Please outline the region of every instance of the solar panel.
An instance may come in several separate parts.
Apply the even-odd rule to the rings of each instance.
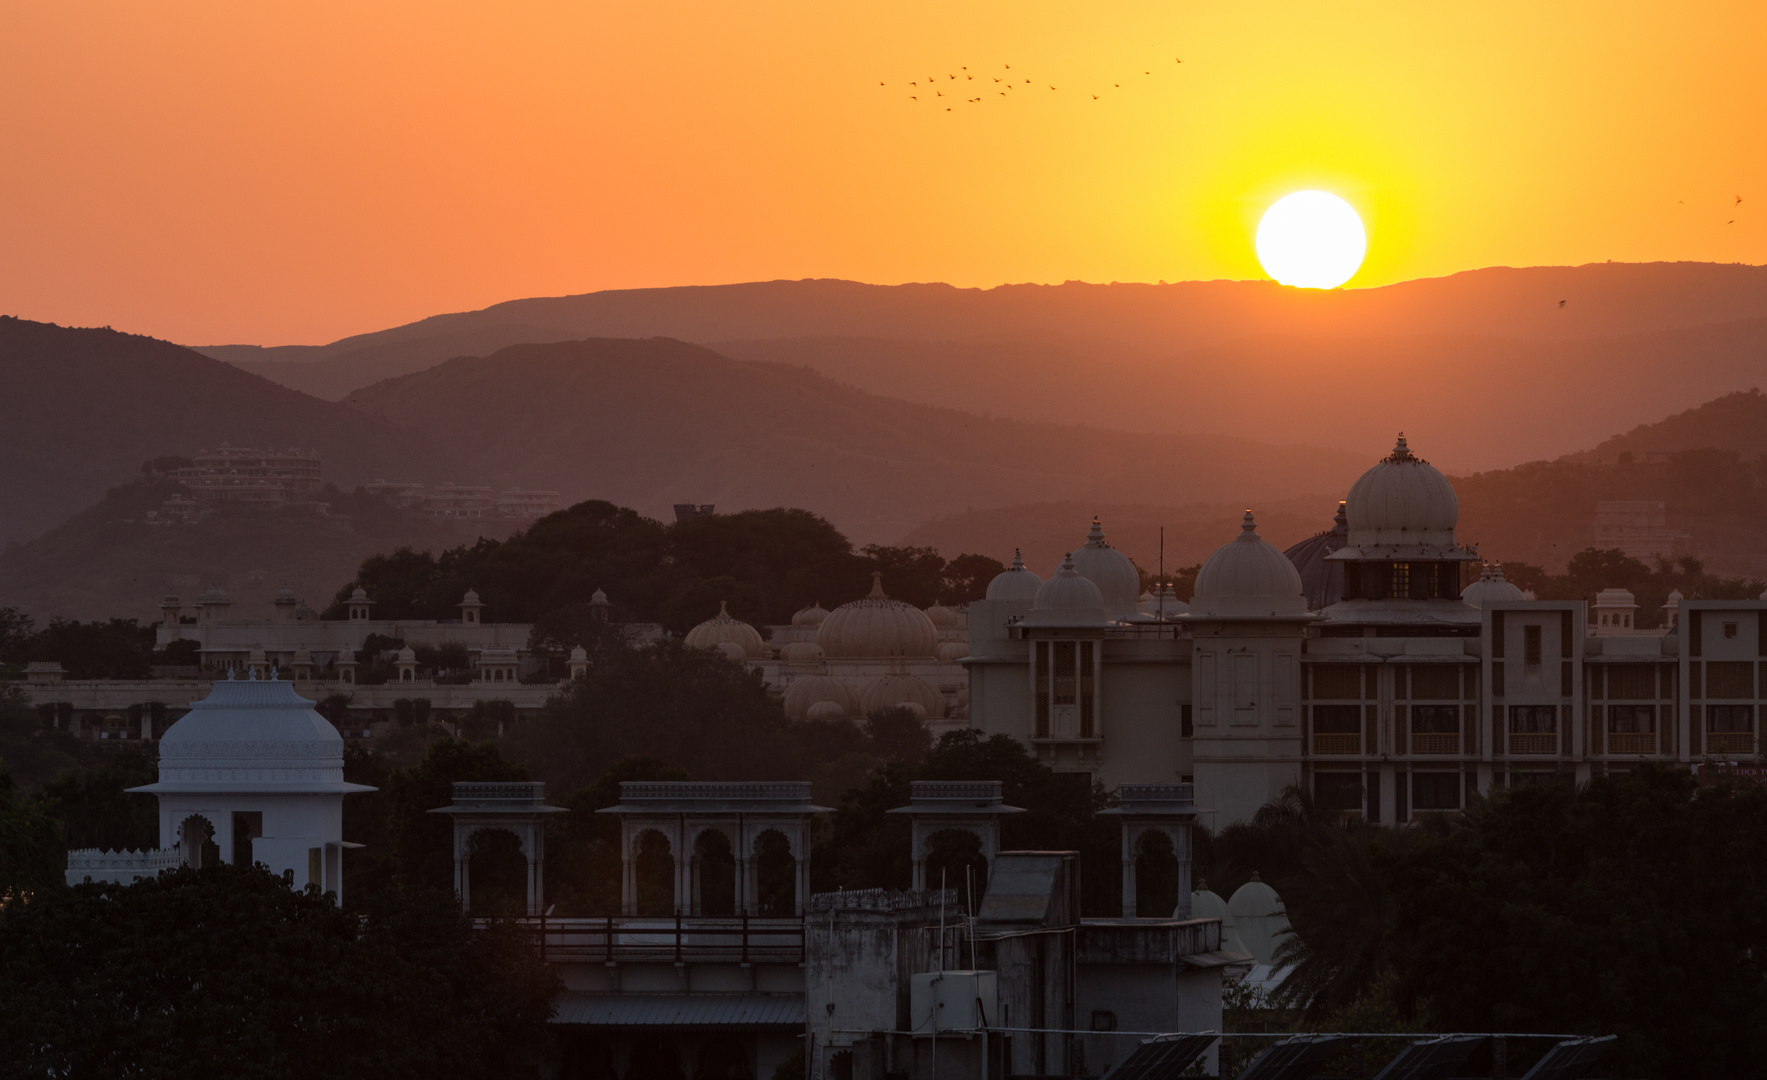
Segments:
[[[1307,1080],[1329,1059],[1340,1053],[1351,1040],[1347,1035],[1299,1035],[1268,1048],[1240,1075],[1237,1080]]]
[[[1610,1035],[1568,1040],[1558,1043],[1545,1054],[1523,1078],[1523,1080],[1578,1080],[1588,1068],[1609,1049],[1618,1037]]]
[[[1444,1080],[1469,1058],[1486,1037],[1474,1035],[1452,1035],[1418,1040],[1409,1044],[1376,1076],[1374,1080]]]
[[[1131,1054],[1106,1074],[1105,1080],[1175,1080],[1217,1040],[1218,1036],[1210,1034],[1176,1034],[1158,1036],[1142,1041]]]

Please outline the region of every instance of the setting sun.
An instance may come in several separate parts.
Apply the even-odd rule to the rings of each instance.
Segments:
[[[1361,266],[1366,250],[1366,234],[1357,212],[1343,199],[1323,191],[1299,191],[1281,198],[1265,212],[1256,235],[1256,250],[1260,263],[1271,278],[1291,287],[1329,289],[1338,287],[1351,278]]]

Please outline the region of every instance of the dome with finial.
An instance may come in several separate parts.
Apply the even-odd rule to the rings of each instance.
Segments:
[[[968,656],[970,652],[969,642],[959,639],[952,639],[940,643],[937,647],[937,656],[940,661],[948,663],[954,662]]]
[[[825,659],[825,651],[813,640],[794,640],[786,643],[779,648],[778,657],[784,663],[796,665],[806,665],[819,663]]]
[[[313,709],[314,702],[299,695],[287,680],[250,678],[217,681],[207,697],[192,704],[190,710],[167,729],[158,744],[158,783],[130,790],[157,793],[194,792],[259,792],[305,794],[373,790],[343,781],[343,741],[336,728]]]
[[[1284,904],[1277,892],[1254,871],[1249,881],[1236,890],[1228,902],[1228,909],[1234,920],[1239,939],[1257,963],[1267,965],[1273,964],[1275,953],[1290,930]]]
[[[1401,432],[1392,453],[1369,469],[1353,485],[1346,500],[1347,537],[1344,549],[1333,556],[1338,559],[1374,559],[1386,557],[1451,558],[1461,553],[1454,536],[1458,520],[1458,501],[1452,485],[1442,473],[1413,453]]]
[[[1295,617],[1308,614],[1300,576],[1293,563],[1283,553],[1258,536],[1254,515],[1248,509],[1243,516],[1240,535],[1215,551],[1198,571],[1190,613],[1192,617],[1235,618]]]
[[[1130,558],[1107,543],[1100,519],[1095,516],[1085,543],[1069,555],[1076,570],[1098,587],[1104,599],[1104,605],[1114,618],[1134,614],[1141,589],[1140,575]]]
[[[792,681],[783,695],[783,706],[787,717],[794,720],[854,717],[860,714],[858,696],[847,684],[838,679],[825,675],[812,675]]]
[[[1032,610],[1020,620],[1020,625],[1031,627],[1102,627],[1114,622],[1105,605],[1103,593],[1094,582],[1080,574],[1071,555],[1066,557],[1055,575],[1039,589]]]
[[[466,605],[477,604],[481,603],[480,596],[472,589],[468,589],[463,596],[461,603]]]
[[[955,628],[958,621],[956,612],[940,603],[936,603],[923,610],[938,631],[942,632]]]
[[[929,658],[935,656],[938,636],[937,629],[924,611],[911,604],[889,598],[884,592],[881,573],[874,572],[872,590],[867,597],[840,605],[823,620],[818,629],[816,641],[830,658],[876,658],[899,657]]]
[[[944,697],[927,681],[911,674],[897,672],[876,677],[863,685],[859,692],[859,702],[862,712],[867,715],[884,708],[907,707],[921,717],[935,719],[943,717],[945,706]]]
[[[1162,617],[1169,618],[1190,611],[1189,605],[1178,598],[1176,588],[1170,584],[1165,584],[1145,594],[1138,605],[1139,615],[1156,620]]]
[[[593,591],[590,601],[591,606],[600,607],[605,607],[609,605],[609,601],[607,593],[599,587]]]
[[[362,586],[357,586],[353,591],[349,599],[349,603],[365,603],[370,602],[367,594],[365,590]]]
[[[1347,544],[1348,526],[1345,500],[1339,500],[1332,527],[1297,543],[1284,551],[1301,576],[1304,594],[1311,609],[1322,610],[1341,601],[1344,594],[1344,563],[1328,558]]]
[[[986,599],[992,601],[1034,601],[1038,590],[1044,581],[1025,566],[1021,551],[1015,548],[1015,556],[1010,566],[991,580],[985,594]]]
[[[1487,564],[1482,569],[1478,580],[1468,585],[1461,593],[1461,601],[1478,609],[1487,603],[1498,601],[1519,601],[1525,599],[1522,590],[1504,578],[1499,564]]]
[[[818,600],[809,605],[800,609],[793,614],[791,622],[793,626],[819,626],[828,618],[829,612],[821,607]]]
[[[766,656],[766,646],[759,632],[748,623],[734,618],[728,614],[726,601],[720,601],[720,608],[717,615],[693,627],[685,637],[685,644],[690,647],[722,651],[736,659],[758,659]],[[725,650],[725,644],[733,647]]]
[[[284,584],[276,593],[273,602],[276,606],[292,606],[298,602],[292,588]]]

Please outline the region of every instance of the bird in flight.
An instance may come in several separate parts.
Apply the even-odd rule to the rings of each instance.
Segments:
[[[1558,308],[1564,308],[1566,304],[1566,300],[1562,299],[1558,301]]]
[[[1739,205],[1743,201],[1741,196],[1737,195],[1735,198],[1735,205]]]
[[[1099,95],[1093,94],[1092,97],[1093,100],[1097,100]]]

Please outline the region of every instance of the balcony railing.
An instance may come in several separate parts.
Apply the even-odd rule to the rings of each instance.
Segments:
[[[1558,753],[1558,732],[1512,733],[1508,735],[1508,753],[1520,755],[1549,755]]]
[[[1656,752],[1656,743],[1657,737],[1655,733],[1608,733],[1607,738],[1607,752],[1611,754],[1651,754]]]
[[[1753,754],[1755,750],[1755,735],[1751,732],[1707,732],[1707,749],[1709,754]]]
[[[1460,736],[1456,733],[1411,733],[1411,753],[1416,754],[1457,754],[1460,750],[1459,744]]]
[[[803,963],[804,954],[804,921],[800,918],[720,917],[685,916],[667,917],[633,916],[530,918],[505,920],[532,935],[536,947],[546,960],[613,963],[630,961]]]
[[[1357,733],[1315,733],[1312,738],[1313,753],[1317,755],[1354,755],[1361,753],[1361,735]]]

